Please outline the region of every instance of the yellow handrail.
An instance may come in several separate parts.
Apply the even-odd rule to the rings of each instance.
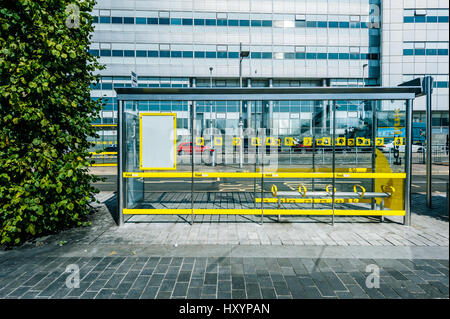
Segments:
[[[358,193],[357,190],[358,186],[360,188],[362,192],[360,196],[361,199],[364,195],[366,191],[366,189],[361,185],[357,184],[356,183],[353,187],[354,192],[357,193]]]

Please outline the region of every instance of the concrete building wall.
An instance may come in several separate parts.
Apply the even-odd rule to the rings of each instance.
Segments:
[[[435,82],[432,101],[433,119],[433,133],[448,133],[449,87],[449,27],[448,23],[449,11],[449,2],[445,0],[383,0],[382,5],[382,56],[381,83],[385,86],[393,86],[417,77],[428,75],[433,76]],[[414,120],[425,122],[425,97],[416,99],[414,109]]]

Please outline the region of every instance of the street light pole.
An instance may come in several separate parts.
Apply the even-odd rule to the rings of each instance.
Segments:
[[[365,85],[365,68],[369,66],[368,65],[367,63],[363,65],[363,69],[362,82],[362,87],[366,86]],[[363,123],[365,119],[365,107],[363,103],[362,109],[362,113]]]
[[[243,119],[242,121],[243,113],[243,107],[242,102],[243,104],[242,98],[240,99],[239,118],[239,134],[240,138],[239,157],[239,168],[242,169],[243,167],[243,143],[244,145],[243,138]],[[240,43],[240,47],[239,68],[239,76],[240,88],[242,88],[242,58],[243,60],[242,53],[242,43]]]
[[[365,85],[365,68],[368,67],[368,64],[364,64],[363,66],[363,70],[362,83],[363,88]]]
[[[212,124],[212,101],[210,101],[210,117],[209,121],[210,137],[210,147],[212,151],[213,149],[213,141]],[[210,88],[212,88],[212,75],[213,67],[211,67],[209,68],[210,74]],[[212,162],[212,166],[215,166],[214,159]],[[214,152],[212,155],[215,156]]]
[[[426,205],[428,208],[432,208],[432,101],[433,81],[433,77],[427,75],[424,79],[424,90],[426,94]]]
[[[213,67],[211,67],[209,68],[210,74],[210,88],[212,88],[212,75]]]
[[[240,53],[239,60],[240,58],[239,63],[239,74],[240,88],[242,88],[242,60],[243,58],[241,52],[242,54],[242,43],[240,43]]]
[[[239,133],[241,144],[239,150],[239,168],[243,168],[243,149],[244,145],[243,136],[243,110],[242,99],[240,100],[239,117]],[[240,88],[242,88],[242,61],[244,57],[248,57],[249,55],[249,51],[242,51],[242,43],[240,43],[239,65],[239,76]]]

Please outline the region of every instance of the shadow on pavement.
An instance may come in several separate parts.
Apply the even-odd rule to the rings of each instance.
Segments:
[[[448,209],[446,205],[446,201],[447,201],[446,197],[440,196],[432,196],[432,208],[428,208],[426,205],[426,194],[420,194],[414,193],[416,194],[412,194],[411,205],[413,213],[419,215],[429,216],[435,218],[439,220],[448,222],[449,218],[449,214]]]

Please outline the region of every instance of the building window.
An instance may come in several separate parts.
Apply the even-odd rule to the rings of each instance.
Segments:
[[[205,25],[205,19],[194,19],[194,25]]]
[[[239,20],[239,25],[242,26],[248,26],[250,25],[250,21],[248,20]]]

